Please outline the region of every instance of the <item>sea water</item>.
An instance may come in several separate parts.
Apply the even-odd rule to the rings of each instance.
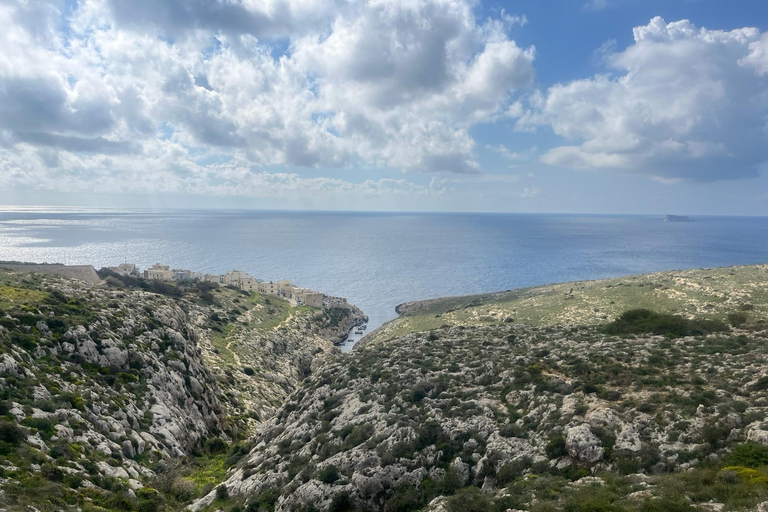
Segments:
[[[156,262],[207,273],[222,273],[232,269],[243,270],[262,280],[288,280],[297,285],[348,298],[371,318],[367,332],[396,316],[394,307],[403,302],[442,296],[490,292],[557,282],[593,279],[666,270],[763,263],[768,263],[768,217],[693,217],[693,222],[663,222],[663,216],[524,214],[345,213],[321,212],[61,209],[3,207],[0,211],[0,260],[91,264],[98,268],[131,261],[144,269]]]

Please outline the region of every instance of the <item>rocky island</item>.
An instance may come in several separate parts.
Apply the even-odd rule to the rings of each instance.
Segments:
[[[340,354],[329,339],[347,325],[322,310],[280,304],[261,295],[222,287],[165,294],[25,272],[0,272],[0,392],[0,507],[6,510],[161,511],[439,511],[616,512],[768,510],[768,265],[660,273],[402,304],[397,318],[370,334],[351,353]]]

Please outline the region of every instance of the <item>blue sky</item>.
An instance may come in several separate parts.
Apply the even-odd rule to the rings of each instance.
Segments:
[[[760,1],[668,0],[529,0],[506,2],[474,2],[470,0],[275,0],[267,7],[261,2],[110,0],[43,0],[33,3],[11,0],[0,5],[0,13],[10,24],[0,43],[9,50],[0,57],[0,200],[3,204],[382,210],[644,213],[768,215],[768,4]]]

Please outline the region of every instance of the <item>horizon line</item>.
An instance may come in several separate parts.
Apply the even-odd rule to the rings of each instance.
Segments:
[[[627,216],[662,217],[669,215],[696,217],[727,217],[766,218],[768,214],[735,214],[681,213],[657,212],[649,213],[627,212],[564,212],[548,211],[544,212],[494,211],[431,210],[355,210],[333,209],[302,209],[280,208],[214,207],[126,207],[104,206],[66,205],[36,205],[0,204],[0,213],[25,210],[101,210],[117,212],[122,211],[161,211],[234,212],[295,213],[381,214],[464,215],[569,215],[608,216]]]

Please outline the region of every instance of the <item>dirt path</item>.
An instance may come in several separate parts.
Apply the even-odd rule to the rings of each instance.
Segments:
[[[225,347],[232,355],[238,366],[243,366],[241,360],[239,356],[236,352],[231,349],[231,346],[234,340],[229,340]]]
[[[289,316],[272,329],[275,330],[275,331],[282,327],[291,321],[294,317],[293,311],[289,312]]]

